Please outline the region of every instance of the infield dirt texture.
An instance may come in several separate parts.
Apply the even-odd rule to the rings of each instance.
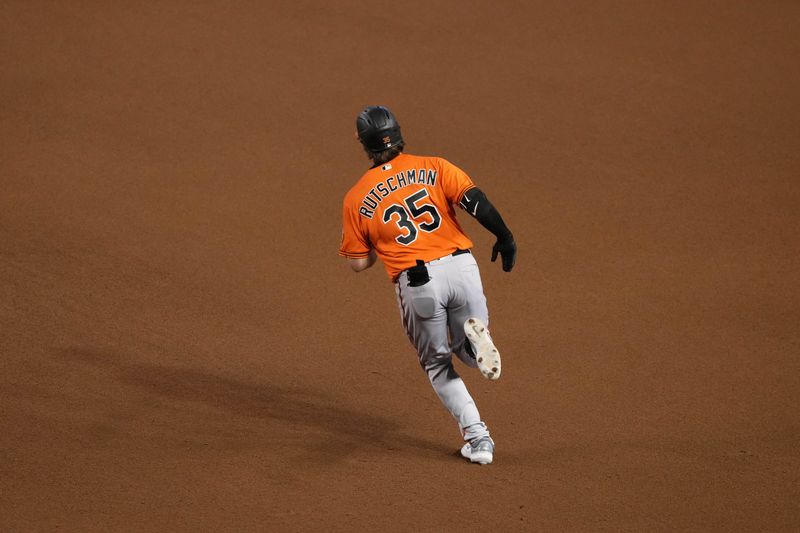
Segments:
[[[791,1],[291,2],[4,2],[0,18],[0,531],[799,531],[800,518],[800,4]],[[502,380],[490,383],[473,372],[463,372],[498,445],[493,466],[477,467],[458,457],[458,428],[432,392],[401,326],[392,288],[380,266],[357,276],[338,255],[342,196],[369,164],[354,138],[354,118],[362,106],[381,103],[396,111],[411,153],[443,156],[466,170],[500,209],[520,245],[517,266],[510,276],[488,261],[493,238],[467,216],[459,216],[473,239],[489,302],[494,337],[504,356]]]

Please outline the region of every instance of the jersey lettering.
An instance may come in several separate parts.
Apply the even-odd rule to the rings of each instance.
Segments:
[[[436,185],[437,171],[432,169],[421,168],[417,169],[411,169],[400,171],[380,182],[367,192],[361,201],[361,205],[359,209],[359,214],[371,220],[379,203],[383,201],[390,193],[407,186],[418,184],[432,187]]]
[[[426,184],[432,187],[436,185],[437,171],[428,169],[427,172],[427,180]]]

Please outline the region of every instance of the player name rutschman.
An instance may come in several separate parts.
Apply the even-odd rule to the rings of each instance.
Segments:
[[[390,193],[409,185],[416,184],[435,186],[437,177],[437,171],[424,168],[401,171],[389,177],[372,188],[362,200],[359,209],[359,213],[366,218],[372,219],[376,208]],[[392,169],[391,165],[387,164],[382,167],[384,171]]]

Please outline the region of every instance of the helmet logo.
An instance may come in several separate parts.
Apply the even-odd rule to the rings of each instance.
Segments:
[[[390,136],[384,136],[382,140],[383,143],[390,143],[391,139]]]

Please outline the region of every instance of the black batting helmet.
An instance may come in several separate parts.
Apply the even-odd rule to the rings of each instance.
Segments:
[[[359,140],[370,152],[378,153],[398,145],[403,142],[399,123],[389,109],[383,106],[368,106],[358,116],[356,122],[357,131]]]

